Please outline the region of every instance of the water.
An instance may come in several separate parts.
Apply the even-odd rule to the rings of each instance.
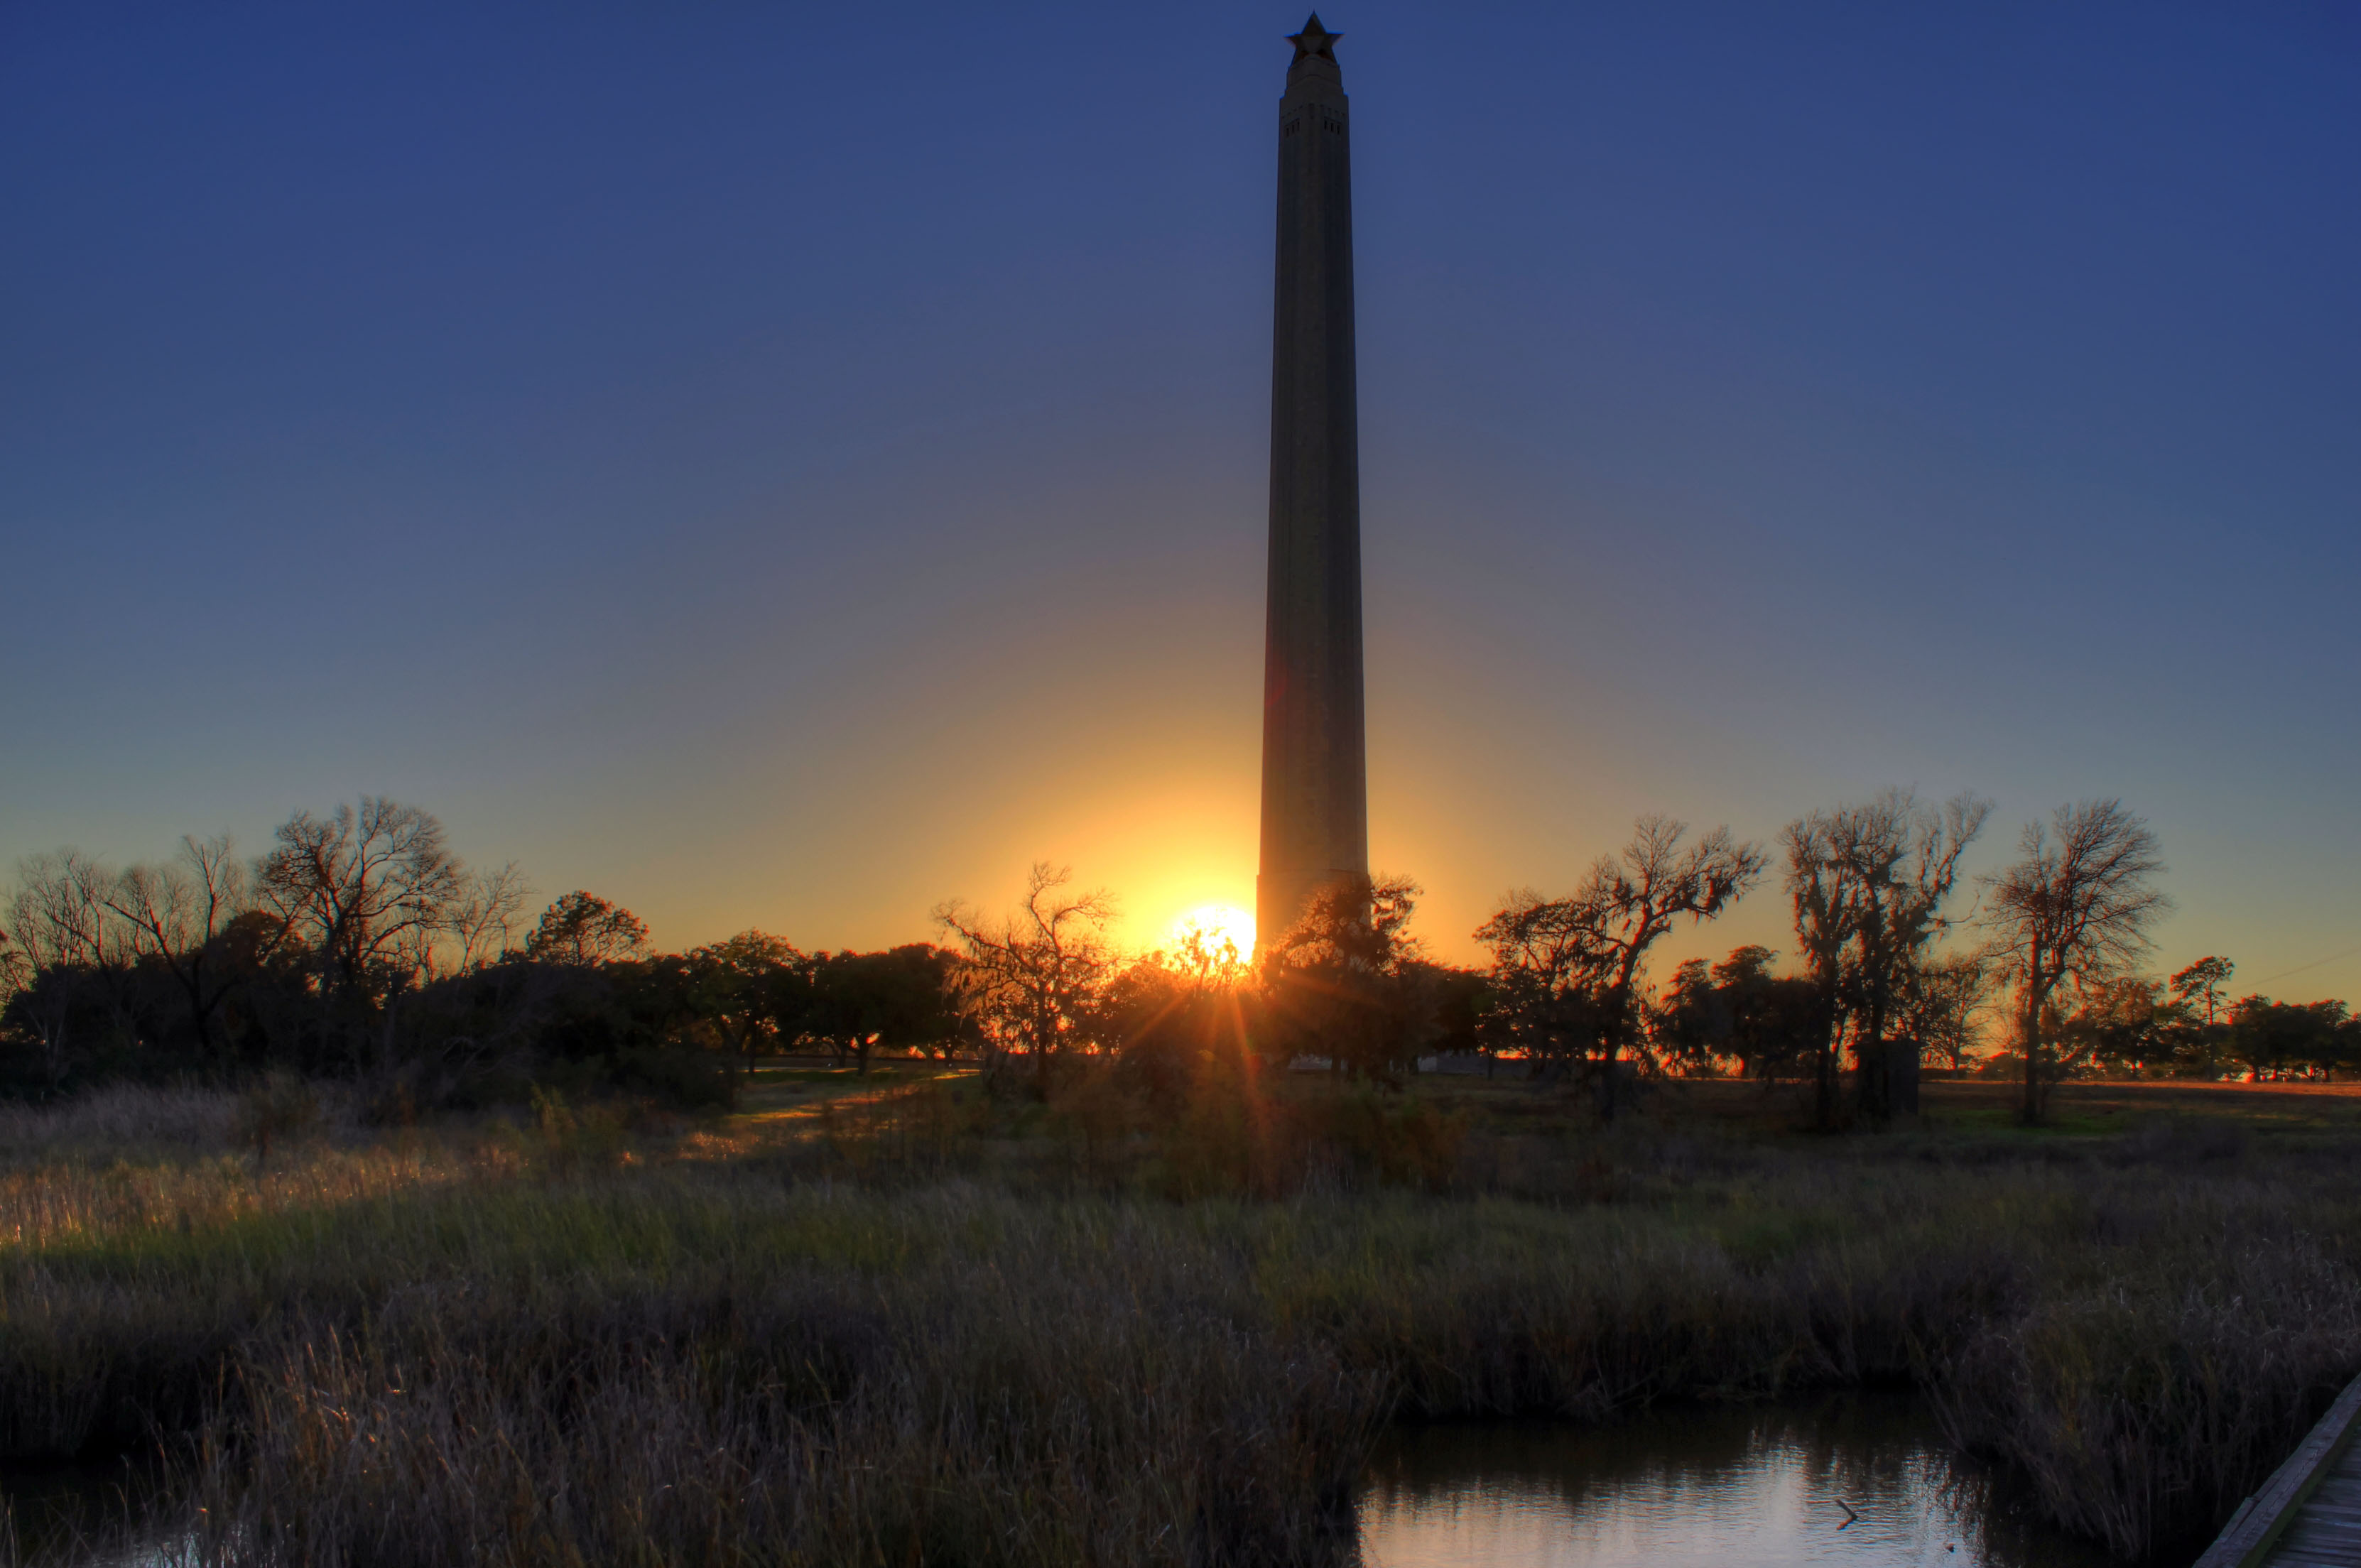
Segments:
[[[1358,1508],[1360,1540],[1367,1568],[2121,1568],[2095,1546],[2037,1526],[2007,1485],[1949,1454],[1925,1409],[1905,1397],[1851,1397],[1802,1406],[1698,1409],[1657,1413],[1605,1428],[1536,1422],[1487,1422],[1403,1428],[1380,1451]]]
[[[80,1561],[103,1568],[145,1563],[160,1539],[138,1527],[139,1515],[155,1500],[158,1488],[157,1466],[151,1456],[82,1464],[0,1464],[0,1529],[13,1533],[16,1558],[35,1562]]]
[[[2090,1544],[2036,1525],[2020,1497],[1985,1470],[1950,1456],[1924,1408],[1904,1396],[1846,1396],[1811,1404],[1665,1410],[1605,1428],[1547,1422],[1469,1422],[1396,1429],[1377,1455],[1356,1512],[1365,1568],[2124,1568]],[[128,1519],[156,1495],[151,1466],[116,1464],[43,1469],[0,1468],[0,1492],[24,1547],[70,1554],[125,1568],[154,1563],[162,1539]]]

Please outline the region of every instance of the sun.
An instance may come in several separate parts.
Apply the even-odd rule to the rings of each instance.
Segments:
[[[1199,935],[1208,949],[1218,950],[1225,942],[1235,944],[1238,957],[1244,959],[1252,955],[1255,935],[1255,918],[1251,912],[1232,905],[1213,903],[1194,906],[1173,918],[1167,938],[1176,945],[1186,941],[1192,933]]]

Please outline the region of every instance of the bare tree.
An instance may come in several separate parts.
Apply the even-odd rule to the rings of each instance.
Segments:
[[[94,1004],[104,1005],[99,991],[128,959],[128,940],[106,903],[113,876],[101,865],[71,849],[20,861],[17,892],[11,905],[9,924],[25,981],[16,1004],[38,1042],[44,1071],[53,1085],[63,1081],[70,1069],[78,1032]]]
[[[443,827],[434,815],[382,797],[363,796],[357,807],[343,805],[325,819],[302,810],[277,829],[278,845],[258,862],[257,878],[261,902],[304,947],[324,999],[341,1018],[357,1067],[369,1034],[379,1034],[379,1053],[390,1068],[395,1044],[395,1000],[430,970],[435,944],[447,932],[467,894],[464,867],[446,844]]]
[[[357,808],[342,805],[326,819],[301,810],[277,829],[278,845],[258,867],[260,896],[312,949],[324,982],[347,992],[374,999],[416,972],[434,938],[446,929],[465,894],[463,866],[445,843],[444,828],[430,813],[381,797],[363,796]]]
[[[1859,1104],[1871,1118],[1883,1118],[1893,1112],[1888,1057],[1889,1027],[1904,1005],[1929,944],[1949,927],[1941,911],[1957,882],[1960,858],[1980,832],[1990,810],[1989,803],[1964,794],[1936,808],[1922,806],[1910,791],[1891,789],[1865,806],[1839,809],[1829,820],[1828,841],[1841,897],[1852,905],[1850,959],[1844,981],[1854,1017]]]
[[[1093,1011],[1093,999],[1115,968],[1115,954],[1105,931],[1116,910],[1107,892],[1067,893],[1071,870],[1041,861],[1030,868],[1025,899],[1010,915],[996,920],[982,917],[956,899],[937,907],[933,918],[958,941],[963,958],[956,981],[986,1039],[986,1075],[996,1080],[1008,1051],[1018,1048],[1030,1054],[1038,1084],[1046,1089],[1054,1058],[1079,1039]]]
[[[4,1025],[27,990],[33,977],[33,967],[24,948],[11,938],[5,927],[0,927],[0,1025]],[[12,907],[9,917],[14,920],[14,913]]]
[[[2158,839],[2146,823],[2113,798],[2060,806],[2048,823],[2028,823],[2020,840],[2020,859],[1989,880],[1985,922],[2002,973],[2017,987],[2017,1028],[2026,1060],[2022,1115],[2030,1124],[2044,1114],[2048,1078],[2043,1059],[2052,997],[2062,983],[2086,988],[2122,973],[2150,948],[2149,928],[2172,905],[2150,880],[2162,871]]]
[[[1790,898],[1799,953],[1815,1002],[1806,1026],[1811,1041],[1816,1125],[1826,1131],[1836,1120],[1836,1039],[1846,1017],[1845,959],[1859,926],[1859,908],[1845,878],[1834,825],[1828,815],[1816,812],[1789,824],[1781,836],[1786,860],[1785,884]]]
[[[202,1051],[210,1058],[218,1052],[216,1016],[243,975],[226,947],[231,926],[255,906],[250,879],[227,834],[204,840],[184,836],[178,857],[162,866],[135,865],[122,874],[106,896],[107,906],[126,927],[135,956],[162,967],[182,992],[191,1028]]]
[[[1506,998],[1532,1011],[1537,1039],[1580,1033],[1600,1069],[1609,1075],[1626,1047],[1642,1047],[1639,986],[1649,950],[1683,920],[1694,925],[1717,917],[1758,881],[1766,862],[1762,850],[1719,827],[1686,846],[1686,825],[1659,815],[1638,820],[1631,839],[1619,855],[1599,858],[1569,898],[1547,901],[1530,892],[1512,894],[1475,936],[1493,949],[1496,977]]]
[[[1894,1026],[1907,1009],[1915,980],[1933,940],[1949,927],[1942,908],[1958,883],[1960,859],[1982,828],[1990,805],[1966,794],[1936,807],[1922,806],[1911,791],[1891,788],[1866,804],[1812,813],[1790,824],[1782,835],[1800,955],[1820,1001],[1819,1042],[1815,1053],[1816,1122],[1824,1128],[1834,1124],[1837,1041],[1849,1030],[1853,1047],[1858,1108],[1872,1119],[1892,1113],[1889,1049]]]
[[[511,861],[498,868],[462,873],[459,894],[450,911],[445,927],[457,945],[456,966],[464,972],[500,959],[511,949],[516,926],[531,891],[529,885],[517,863]]]

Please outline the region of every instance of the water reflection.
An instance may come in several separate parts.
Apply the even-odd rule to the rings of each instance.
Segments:
[[[1855,1568],[2105,1568],[2111,1560],[2092,1545],[2037,1527],[2003,1486],[1949,1455],[1925,1412],[1905,1398],[1850,1397],[1808,1405],[1660,1412],[1608,1428],[1513,1421],[1401,1429],[1378,1455],[1357,1514],[1367,1568],[1664,1568],[1826,1564]]]
[[[0,1561],[13,1564],[82,1563],[95,1568],[140,1568],[159,1559],[164,1536],[147,1521],[159,1498],[159,1464],[152,1454],[82,1464],[0,1465]]]
[[[2092,1545],[2036,1525],[2021,1500],[1981,1468],[1953,1459],[1923,1409],[1905,1397],[1851,1396],[1805,1405],[1669,1409],[1606,1428],[1539,1421],[1461,1423],[1396,1429],[1378,1453],[1356,1512],[1364,1568],[2122,1568]],[[0,1563],[68,1560],[109,1568],[150,1568],[167,1555],[153,1463],[35,1469],[0,1467]]]

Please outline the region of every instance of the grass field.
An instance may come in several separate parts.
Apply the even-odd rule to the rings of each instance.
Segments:
[[[190,1562],[1191,1563],[1349,1561],[1348,1497],[1367,1446],[1388,1420],[1537,1411],[1601,1421],[1653,1400],[1761,1398],[1811,1387],[1911,1383],[1927,1391],[1958,1443],[2020,1466],[2054,1518],[2131,1554],[2186,1542],[2231,1509],[2361,1363],[2361,1096],[2343,1088],[2077,1084],[2060,1091],[2052,1128],[2015,1126],[2005,1085],[1931,1083],[1916,1126],[1814,1138],[1755,1084],[1677,1082],[1603,1128],[1576,1097],[1509,1080],[1422,1080],[1400,1097],[1297,1078],[1156,1111],[1085,1078],[1045,1105],[998,1104],[960,1070],[903,1065],[865,1078],[804,1066],[761,1073],[736,1115],[697,1124],[551,1103],[535,1119],[370,1132],[325,1117],[312,1138],[261,1163],[232,1146],[227,1097],[124,1091],[60,1111],[0,1115],[0,1458],[11,1464],[152,1452],[163,1472],[143,1524]]]

